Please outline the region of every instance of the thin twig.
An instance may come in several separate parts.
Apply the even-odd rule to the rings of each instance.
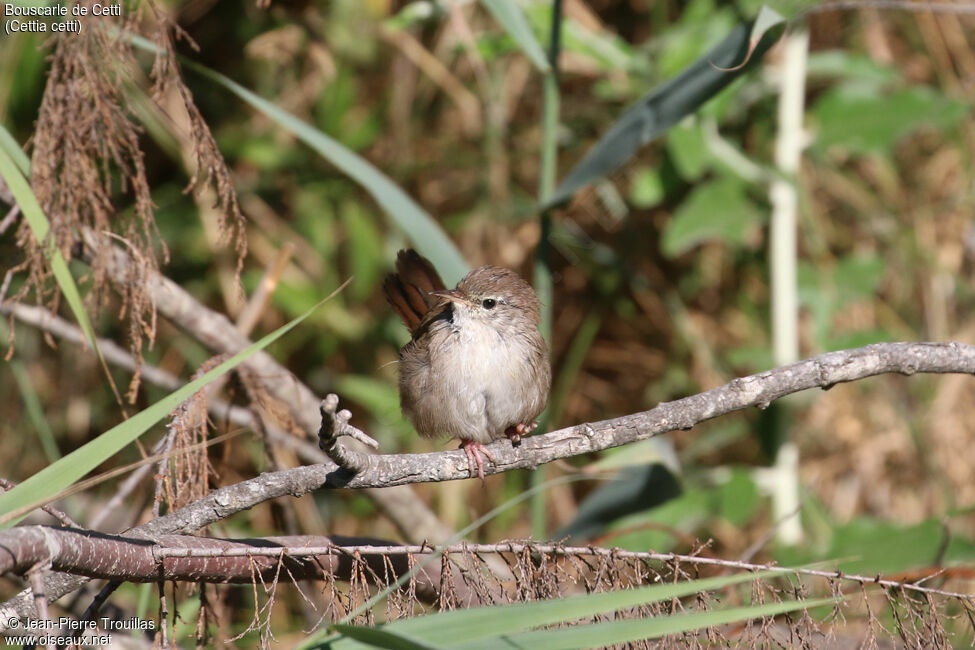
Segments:
[[[59,521],[63,526],[75,528],[83,528],[79,524],[72,519],[67,513],[50,505],[42,506],[42,511],[46,512]],[[0,478],[0,487],[5,491],[12,489],[17,485],[13,482],[4,478]]]
[[[20,212],[19,204],[14,204],[0,223],[0,235],[3,235],[8,228],[13,224]]]
[[[85,611],[82,616],[82,621],[86,623],[97,619],[101,609],[107,601],[111,594],[115,592],[124,582],[119,580],[112,580],[107,583],[99,592]]]
[[[274,260],[266,269],[261,279],[248,302],[237,318],[236,324],[237,330],[247,337],[252,332],[259,319],[266,309],[283,273],[287,267],[295,249],[294,243],[285,242],[281,247]]]
[[[29,571],[30,584],[34,595],[34,601],[37,612],[37,616],[42,625],[39,629],[51,629],[52,627],[44,583],[44,576],[49,570],[49,563],[45,562],[41,562]],[[51,650],[56,646],[47,643],[47,647]]]

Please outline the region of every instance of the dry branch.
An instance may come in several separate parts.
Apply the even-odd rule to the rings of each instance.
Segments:
[[[975,594],[930,587],[920,583],[934,577],[956,576],[969,581],[975,570],[969,567],[934,567],[911,573],[908,581],[822,569],[764,564],[704,556],[534,542],[530,540],[511,540],[487,544],[460,543],[435,549],[428,545],[406,545],[378,539],[357,537],[300,535],[234,539],[210,538],[186,535],[162,535],[151,541],[138,537],[107,535],[84,530],[41,526],[27,526],[0,532],[0,573],[27,574],[38,565],[93,578],[104,578],[134,582],[177,581],[248,584],[256,577],[271,579],[284,560],[292,577],[297,580],[330,578],[348,581],[352,574],[351,559],[364,559],[376,575],[384,573],[384,567],[392,566],[394,570],[388,578],[391,583],[437,550],[447,556],[464,555],[481,557],[488,554],[542,554],[555,557],[590,556],[684,564],[725,570],[780,573],[829,579],[972,601],[975,606]],[[421,567],[417,585],[431,602],[442,587],[470,602],[483,600],[459,580],[443,586],[440,569],[435,562]],[[111,566],[104,564],[104,557],[113,557]]]
[[[390,583],[408,572],[432,553],[430,546],[411,547],[409,552],[359,553],[359,549],[395,549],[396,545],[384,540],[356,537],[300,535],[233,540],[182,535],[162,535],[153,540],[131,535],[109,535],[86,530],[40,526],[25,526],[0,533],[0,574],[27,574],[40,565],[78,576],[142,583],[177,580],[204,583],[252,584],[255,580],[271,581],[278,575],[287,575],[291,580],[324,579],[349,581],[357,570],[374,579],[381,576]],[[485,596],[476,592],[463,580],[458,566],[448,575],[442,575],[440,562],[432,561],[419,568],[410,586],[423,601],[434,602],[443,588],[470,605],[484,604]],[[295,548],[310,552],[294,553]]]
[[[761,564],[696,555],[632,551],[588,546],[569,546],[510,540],[492,544],[459,544],[440,548],[449,565],[430,560],[435,550],[427,545],[408,546],[377,539],[302,535],[230,540],[179,535],[163,535],[153,540],[66,528],[27,526],[0,533],[0,573],[30,574],[43,567],[96,578],[135,582],[177,581],[232,584],[266,583],[286,574],[291,581],[310,579],[351,581],[362,575],[374,586],[384,587],[415,569],[415,575],[400,588],[430,603],[444,603],[444,598],[467,607],[509,601],[511,596],[504,594],[498,576],[492,576],[485,556],[504,556],[507,562],[527,560],[539,579],[542,573],[551,574],[553,562],[567,561],[578,569],[594,568],[585,558],[611,562],[617,569],[633,562],[658,563],[679,575],[678,567],[724,571],[764,572],[826,580],[834,593],[840,593],[839,583],[850,583],[861,590],[872,586],[925,598],[934,597],[956,599],[964,605],[975,606],[975,595],[921,584],[929,579],[970,581],[972,567],[933,567],[898,577],[867,576],[831,570]],[[560,575],[574,584],[571,570],[559,570]]]
[[[885,373],[956,373],[975,374],[975,346],[957,343],[880,343],[852,350],[832,352],[761,373],[737,379],[710,391],[662,404],[648,411],[594,423],[587,423],[524,439],[521,446],[515,450],[506,439],[492,444],[490,449],[497,462],[486,467],[486,474],[528,468],[563,458],[602,450],[680,429],[689,429],[701,422],[752,406],[763,408],[782,396],[812,388],[828,389],[834,385]],[[204,498],[134,529],[129,533],[155,540],[159,535],[189,533],[265,501],[287,495],[299,496],[320,488],[376,488],[387,485],[452,480],[470,477],[463,451],[447,451],[438,453],[364,456],[364,469],[354,474],[330,462],[263,474],[253,479],[216,490]],[[82,584],[86,578],[55,573],[46,584],[51,602]],[[0,625],[9,615],[26,616],[33,612],[30,592],[23,592],[0,607]]]
[[[684,431],[704,421],[753,406],[765,408],[773,401],[786,395],[812,388],[828,389],[834,385],[880,374],[951,373],[975,374],[975,346],[958,343],[879,343],[856,349],[829,353],[736,380],[706,392],[659,405],[651,410],[604,421],[581,424],[524,439],[520,448],[515,448],[505,439],[487,446],[496,461],[485,468],[485,473],[499,473],[515,469],[533,469],[542,464],[573,456],[600,451],[680,429]],[[352,472],[331,463],[264,474],[254,479],[216,491],[209,496],[214,502],[203,506],[204,499],[198,502],[205,509],[230,507],[241,498],[251,498],[266,490],[267,499],[288,494],[297,496],[319,488],[372,488],[423,482],[435,482],[470,478],[470,471],[463,451],[374,455],[345,449],[345,456],[358,471]],[[188,516],[187,508],[168,516]]]

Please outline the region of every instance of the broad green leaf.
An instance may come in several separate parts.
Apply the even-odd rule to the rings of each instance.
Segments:
[[[48,259],[55,279],[87,340],[89,346],[101,356],[98,350],[94,331],[86,313],[76,284],[61,253],[49,238],[50,224],[30,186],[20,168],[8,150],[8,144],[18,151],[21,151],[11,139],[3,138],[0,144],[0,174],[13,195],[32,231]]]
[[[481,4],[486,8],[503,27],[540,72],[548,74],[551,68],[544,51],[536,38],[518,5],[512,0],[481,0]]]
[[[710,166],[713,159],[701,127],[698,123],[685,123],[673,127],[667,134],[667,150],[681,178],[690,183],[699,180]]]
[[[400,436],[402,441],[407,436],[416,436],[415,431],[402,415],[397,385],[369,376],[345,373],[335,378],[337,392],[347,399],[363,406],[367,412],[371,414],[383,424],[394,429]],[[385,447],[387,441],[380,439],[381,444]]]
[[[692,113],[755,63],[777,40],[784,26],[784,21],[771,22],[763,18],[766,30],[753,48],[750,40],[758,20],[739,25],[720,43],[674,78],[655,88],[629,108],[570,172],[558,187],[548,205],[559,204],[570,198],[578,189],[606,175],[631,158],[638,149],[663,133],[686,116]]]
[[[640,618],[596,623],[549,630],[536,630],[518,633],[501,632],[497,636],[477,642],[462,643],[452,646],[458,650],[493,650],[499,648],[530,648],[534,650],[571,650],[588,647],[600,647],[662,637],[735,622],[776,615],[836,603],[831,598],[805,601],[790,601],[668,616]],[[500,632],[501,625],[495,628]]]
[[[635,173],[631,182],[630,195],[630,200],[633,205],[639,208],[649,208],[658,204],[665,198],[665,188],[662,180],[659,171],[649,168],[642,168]]]
[[[742,244],[750,229],[759,223],[761,214],[746,194],[746,185],[738,179],[727,177],[713,180],[696,188],[682,204],[664,230],[661,243],[662,252],[669,257],[675,257],[706,241],[719,241],[733,245]]]
[[[878,93],[868,85],[850,83],[839,86],[825,93],[814,105],[812,111],[818,125],[813,147],[820,150],[835,148],[856,154],[888,151],[902,138],[923,126],[944,129],[954,127],[972,109],[968,103],[951,99],[927,87],[915,86],[886,95]]]
[[[605,472],[622,468],[660,463],[676,475],[680,475],[680,468],[672,441],[665,437],[661,436],[642,440],[619,447],[608,449],[600,453],[600,457],[595,461],[584,465],[584,472]]]
[[[303,314],[254,343],[195,380],[190,382],[167,396],[30,477],[11,490],[0,494],[0,526],[14,524],[35,508],[45,503],[83,477],[100,464],[147,431],[179,405],[211,381],[232,369],[285,334],[306,318],[330,297],[330,296]]]
[[[430,259],[441,273],[446,284],[453,285],[470,269],[461,254],[436,221],[387,177],[367,161],[324,133],[225,76],[211,69],[181,57],[180,59],[187,68],[227,89],[289,131],[362,186],[381,206],[393,222],[408,236],[420,253]],[[128,35],[131,42],[137,47],[155,53],[159,48],[140,36]]]
[[[825,559],[842,558],[835,562],[835,568],[848,573],[871,575],[899,572],[933,564],[971,563],[975,558],[975,546],[963,537],[957,537],[946,531],[944,523],[941,519],[931,519],[909,526],[862,517],[858,517],[848,523],[834,528],[828,546],[817,551],[798,547],[790,549],[784,547],[778,550],[777,559],[784,562],[793,560],[804,563]],[[951,540],[947,548],[943,548],[947,535]]]
[[[758,505],[759,499],[758,490],[749,472],[742,468],[732,468],[730,479],[718,488],[718,512],[726,519],[738,528],[742,527],[751,519]]]
[[[698,488],[690,488],[682,494],[650,509],[616,519],[608,529],[610,532],[617,531],[612,538],[613,545],[628,550],[644,550],[650,548],[662,552],[670,551],[683,541],[683,535],[693,535],[714,515],[714,491]]]
[[[875,255],[858,255],[843,258],[839,260],[833,272],[833,281],[841,300],[868,299],[873,299],[887,269],[888,265],[883,259]]]
[[[830,77],[855,81],[859,84],[868,84],[875,88],[898,81],[901,77],[896,68],[880,65],[866,55],[861,55],[843,50],[827,50],[808,54],[807,73],[810,78],[819,77]]]
[[[635,513],[656,512],[657,508],[672,500],[680,498],[681,488],[675,476],[678,472],[669,470],[662,462],[658,450],[658,459],[639,465],[628,466],[619,471],[616,477],[601,484],[582,501],[573,520],[551,535],[555,539],[569,538],[571,544],[583,543],[603,533],[610,527]],[[673,545],[673,536],[654,527],[643,528],[638,525],[640,542],[649,541],[641,537],[645,532],[659,536],[653,545],[636,546],[618,538],[613,538],[613,546],[663,549]],[[685,521],[696,520],[691,513],[684,511]],[[629,459],[629,454],[623,453],[612,457]]]
[[[759,10],[758,15],[752,24],[749,37],[749,45],[748,58],[750,58],[766,33],[784,22],[784,18],[777,12],[768,6],[764,4]],[[741,65],[746,63],[744,60]]]

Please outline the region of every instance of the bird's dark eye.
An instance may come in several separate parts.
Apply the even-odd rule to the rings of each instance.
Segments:
[[[487,298],[482,301],[483,308],[488,309],[493,309],[496,305],[496,300],[492,298]]]

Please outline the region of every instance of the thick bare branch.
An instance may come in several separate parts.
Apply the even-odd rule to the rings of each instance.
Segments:
[[[107,535],[77,529],[29,526],[0,532],[0,573],[27,574],[41,566],[91,577],[133,582],[155,582],[161,579],[194,582],[250,584],[257,578],[271,580],[284,566],[293,580],[330,578],[347,581],[353,576],[353,561],[364,561],[374,577],[382,575],[389,584],[435,552],[430,546],[396,544],[381,539],[300,535],[230,540],[181,535],[163,535],[152,541],[137,537]],[[758,571],[814,577],[968,600],[975,599],[975,594],[947,590],[920,584],[924,579],[936,576],[949,577],[953,570],[935,566],[912,574],[908,581],[805,567],[788,567],[693,555],[521,541],[505,541],[491,544],[457,544],[438,549],[447,556],[480,557],[490,554],[522,555],[527,552],[557,557],[598,557],[689,565],[736,571]],[[419,596],[432,603],[442,588],[472,604],[486,604],[493,595],[477,593],[458,575],[444,576],[437,561],[420,566],[415,578]],[[971,570],[961,566],[961,579],[967,579]]]
[[[407,573],[433,552],[428,546],[412,547],[410,553],[355,553],[344,549],[397,548],[392,542],[370,538],[332,537],[302,535],[230,540],[182,535],[163,535],[152,541],[134,535],[118,536],[77,529],[40,526],[26,526],[0,532],[0,573],[27,574],[39,565],[80,576],[141,583],[175,580],[193,582],[250,584],[256,579],[273,580],[276,575],[285,573],[295,580],[326,578],[347,581],[352,577],[356,562],[363,562],[367,576],[382,576],[389,583]],[[459,569],[444,577],[439,561],[432,561],[417,569],[412,587],[422,599],[433,602],[443,588],[473,604],[482,604],[483,598],[463,580]]]

